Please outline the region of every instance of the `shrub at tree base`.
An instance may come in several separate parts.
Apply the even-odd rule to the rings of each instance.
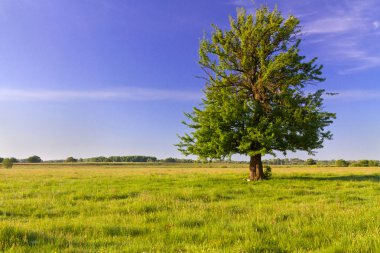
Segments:
[[[264,179],[269,180],[272,176],[272,170],[270,166],[266,166],[265,168],[264,175]]]

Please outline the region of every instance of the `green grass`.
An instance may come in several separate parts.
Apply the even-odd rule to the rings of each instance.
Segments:
[[[246,182],[247,168],[233,168],[210,168],[155,166],[83,166],[78,167],[46,165],[18,165],[11,169],[0,169],[0,252],[195,252],[380,252],[380,168],[273,168],[273,179],[269,181]]]

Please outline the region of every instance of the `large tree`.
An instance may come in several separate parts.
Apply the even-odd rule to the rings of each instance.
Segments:
[[[192,113],[185,114],[190,122],[183,122],[192,129],[191,133],[180,136],[179,150],[186,155],[194,154],[204,159],[223,159],[234,154],[250,155],[250,180],[259,180],[264,178],[263,168],[261,160],[262,155],[272,154],[276,151],[283,152],[301,150],[313,154],[317,148],[321,148],[324,140],[332,137],[331,133],[325,129],[335,119],[335,114],[323,110],[323,89],[308,89],[309,85],[325,81],[321,75],[322,65],[318,65],[315,58],[308,60],[300,54],[300,21],[292,15],[285,19],[276,8],[272,11],[265,6],[256,10],[254,14],[249,14],[243,9],[238,10],[236,19],[230,18],[230,28],[226,30],[220,29],[215,24],[210,38],[205,37],[200,43],[199,62],[205,74],[206,86],[204,90],[205,97],[199,108],[195,107]]]

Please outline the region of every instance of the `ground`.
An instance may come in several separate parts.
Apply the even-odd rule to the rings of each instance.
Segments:
[[[96,165],[71,166],[37,165],[17,165],[11,169],[0,169],[0,252],[184,252],[380,252],[380,168],[361,168],[273,167],[273,180],[247,183],[248,170],[246,165],[208,165],[141,165],[133,164],[124,166]]]

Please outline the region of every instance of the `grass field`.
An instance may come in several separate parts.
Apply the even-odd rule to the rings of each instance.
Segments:
[[[0,252],[285,252],[380,252],[380,168],[273,168],[273,180],[247,183],[247,165],[234,165],[238,168],[217,168],[225,165],[215,165],[211,168],[198,168],[194,165],[171,166],[135,165],[128,166],[65,166],[43,165],[16,166],[12,169],[0,169]]]

